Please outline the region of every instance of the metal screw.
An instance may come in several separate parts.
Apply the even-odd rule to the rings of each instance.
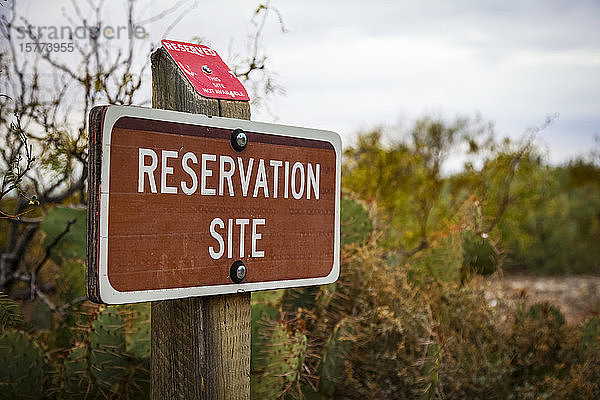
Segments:
[[[241,283],[245,278],[247,274],[247,270],[243,262],[239,260],[233,263],[230,269],[230,274],[231,280],[235,283]]]
[[[241,132],[237,134],[236,139],[238,146],[242,148],[246,146],[247,142],[247,137],[245,133],[243,132]]]
[[[240,151],[244,150],[248,143],[248,138],[246,134],[243,130],[238,128],[234,130],[232,134],[231,141],[233,147],[236,151]]]
[[[236,275],[239,280],[243,280],[245,278],[246,274],[246,267],[243,265],[239,265],[236,272]]]
[[[212,73],[211,69],[206,65],[203,65],[201,68],[205,73],[210,74]]]

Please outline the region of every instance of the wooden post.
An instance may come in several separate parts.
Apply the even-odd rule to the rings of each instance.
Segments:
[[[151,308],[151,398],[155,400],[180,399],[250,399],[250,356],[251,334],[250,293],[159,301],[153,302]],[[157,108],[250,120],[249,102],[221,100],[204,98],[197,93],[171,58],[162,47],[151,55],[152,71],[152,105]]]

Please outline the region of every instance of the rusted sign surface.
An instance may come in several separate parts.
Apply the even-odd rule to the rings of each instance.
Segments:
[[[210,98],[248,101],[249,97],[246,90],[238,79],[229,68],[222,60],[216,51],[204,45],[167,40],[161,40],[162,45],[177,64],[188,80],[200,95]]]
[[[97,302],[121,303],[330,283],[339,276],[339,239],[340,137],[332,132],[136,107],[106,106],[94,108],[90,114],[90,166],[88,228],[88,296]],[[242,264],[245,275],[240,278],[233,269]],[[245,141],[235,141],[241,132]]]

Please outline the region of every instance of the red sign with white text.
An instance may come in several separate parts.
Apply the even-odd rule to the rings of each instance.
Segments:
[[[214,50],[204,45],[167,40],[161,40],[163,46],[178,65],[197,92],[204,97],[219,99],[236,100],[248,101],[249,97],[246,90],[242,84],[220,57]]]

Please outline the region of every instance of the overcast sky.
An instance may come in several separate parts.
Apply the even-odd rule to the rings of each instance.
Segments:
[[[346,144],[359,132],[378,126],[407,128],[414,119],[427,114],[448,118],[480,112],[484,119],[494,121],[500,134],[517,137],[530,127],[540,125],[548,114],[559,113],[559,118],[541,136],[540,145],[548,144],[552,161],[562,161],[587,152],[596,145],[593,137],[600,134],[600,1],[511,1],[379,1],[273,0],[271,4],[280,11],[287,32],[282,34],[276,13],[272,13],[265,27],[262,43],[268,57],[268,68],[277,73],[277,80],[286,90],[286,95],[272,98],[268,109],[255,110],[252,119],[334,130],[341,134]],[[247,0],[199,1],[197,7],[189,11],[166,38],[187,41],[195,36],[202,37],[226,59],[230,53],[245,53],[246,35],[253,30],[249,20],[258,2]],[[24,0],[22,5],[34,23],[63,22],[61,7],[69,1]],[[148,25],[151,40],[157,43],[173,18]],[[172,5],[174,1],[146,0],[142,9],[149,15]],[[106,1],[116,21],[124,15],[116,0]]]

